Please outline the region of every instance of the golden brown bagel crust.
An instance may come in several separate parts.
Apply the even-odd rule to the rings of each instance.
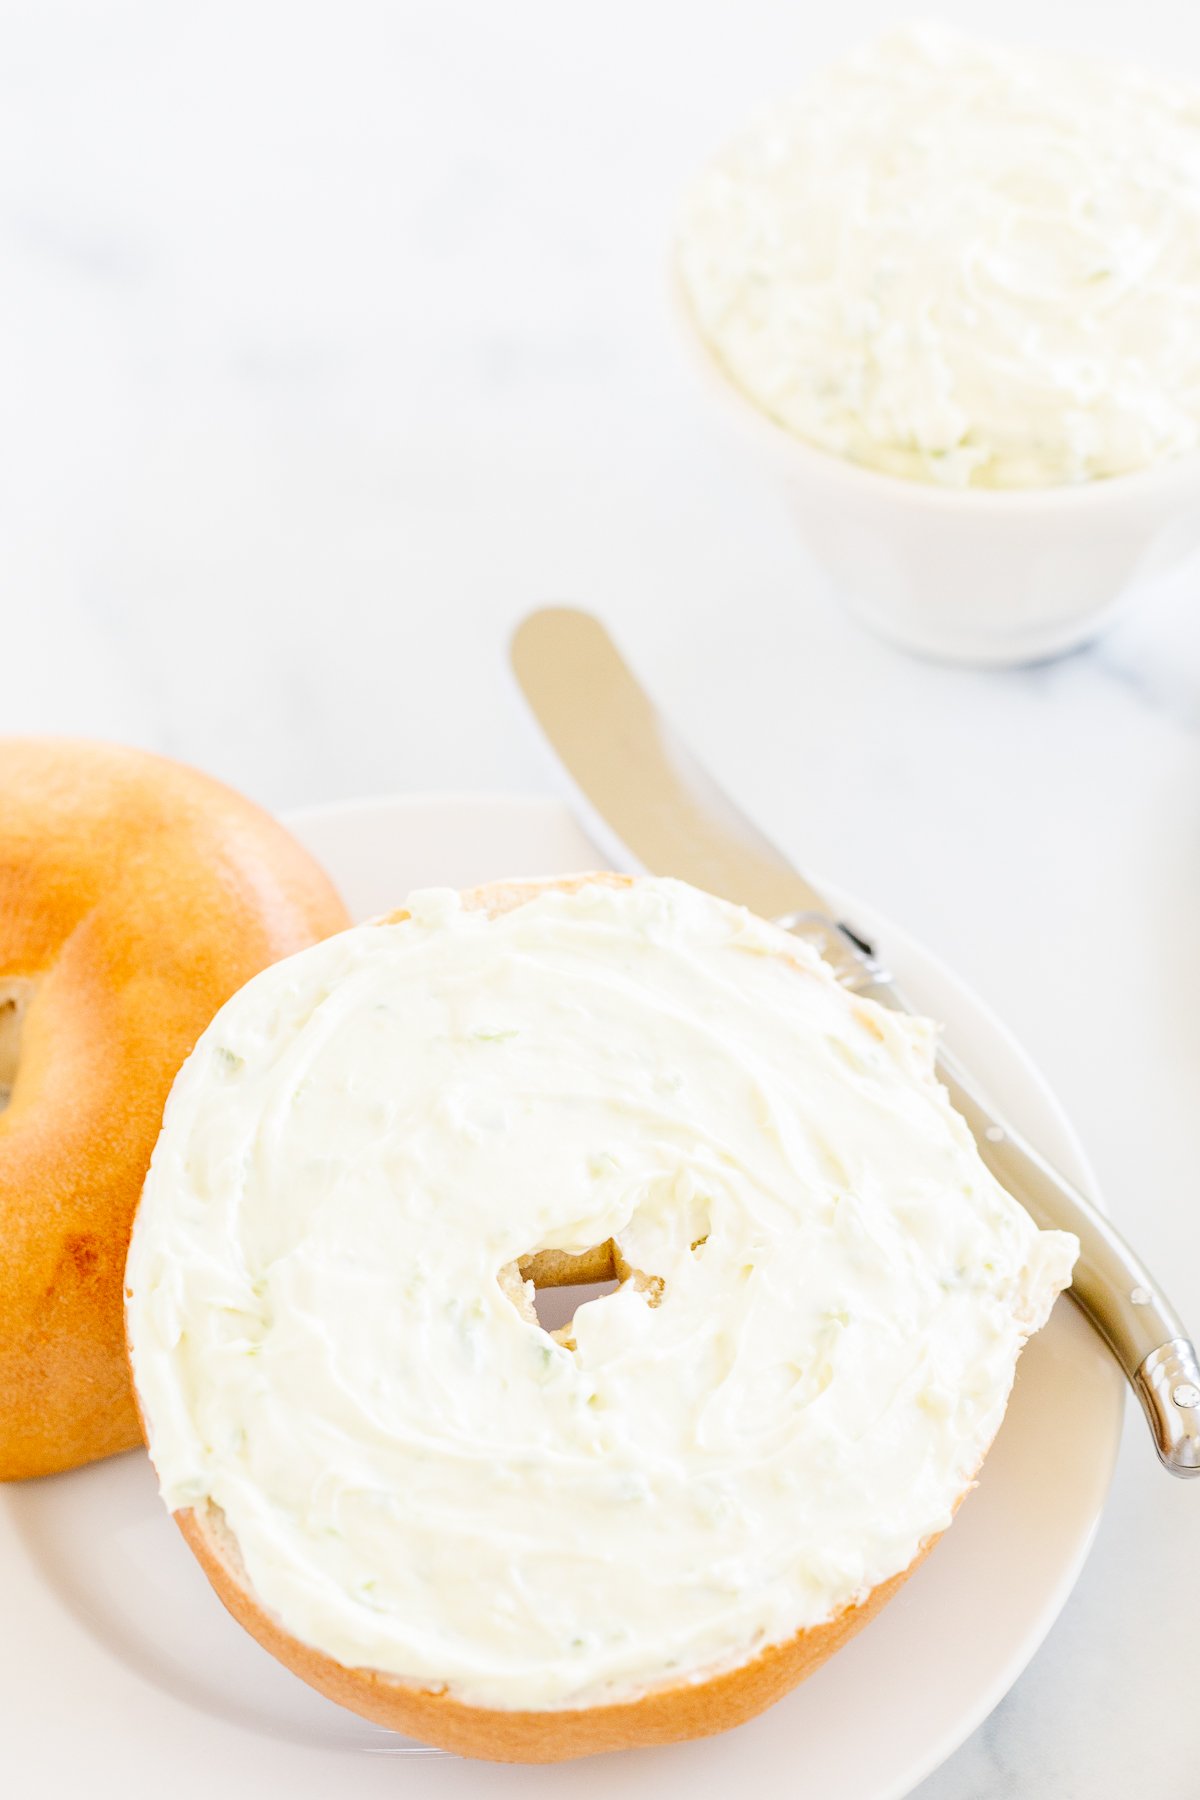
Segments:
[[[124,1346],[121,1287],[130,1225],[174,1074],[219,1006],[258,970],[350,922],[323,871],[275,820],[242,797],[200,773],[145,752],[81,741],[0,738],[0,1009],[10,993],[25,1001],[11,1101],[0,1114],[0,1480],[53,1473],[131,1447],[141,1439]],[[11,1037],[15,1008],[1,1014]]]
[[[218,1509],[208,1506],[176,1513],[177,1523],[227,1610],[267,1650],[315,1689],[363,1717],[405,1735],[468,1757],[507,1762],[545,1763],[638,1747],[662,1745],[719,1733],[751,1719],[791,1691],[876,1615],[939,1540],[932,1539],[905,1570],[873,1589],[860,1605],[844,1610],[828,1622],[761,1651],[737,1667],[703,1679],[654,1687],[632,1701],[573,1709],[526,1711],[482,1708],[370,1669],[349,1669],[291,1635],[254,1597],[234,1539]]]
[[[745,1722],[788,1693],[877,1614],[938,1541],[936,1536],[925,1544],[909,1566],[821,1626],[800,1631],[785,1642],[762,1649],[739,1666],[705,1678],[657,1685],[628,1702],[539,1711],[492,1709],[466,1704],[447,1691],[421,1687],[372,1669],[349,1668],[292,1635],[255,1595],[234,1536],[219,1508],[209,1503],[175,1512],[175,1520],[227,1610],[268,1651],[316,1690],[375,1723],[461,1755],[495,1761],[545,1763],[635,1747],[665,1744],[715,1734]],[[492,884],[463,894],[464,904],[496,914],[513,909],[551,886],[569,892],[598,881],[613,886],[630,886],[633,877],[604,873],[551,881]],[[390,922],[410,916],[402,909],[388,916]]]

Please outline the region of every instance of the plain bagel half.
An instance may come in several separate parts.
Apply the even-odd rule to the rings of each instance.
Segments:
[[[141,1440],[124,1345],[121,1284],[131,1221],[174,1075],[214,1013],[252,974],[349,922],[330,881],[283,827],[247,800],[205,775],[154,755],[105,744],[53,739],[0,739],[0,1440],[0,1480],[54,1473],[131,1447]]]
[[[263,1300],[262,1319],[251,1319],[255,1301],[225,1294],[214,1335],[208,1336],[214,1318],[202,1316],[214,1290],[207,1289],[200,1313],[187,1312],[175,1274],[192,1259],[187,1225],[179,1237],[173,1229],[184,1212],[194,1219],[210,1208],[219,1216],[222,1242],[235,1216],[220,1174],[200,1192],[182,1196],[176,1189],[194,1155],[205,1161],[205,1141],[196,1128],[204,1112],[206,1079],[225,1083],[224,1067],[232,1068],[235,1083],[244,1077],[268,1117],[272,1159],[278,1158],[279,1194],[292,1193],[296,1168],[311,1170],[312,1156],[307,1144],[290,1174],[283,1149],[287,1120],[297,1107],[313,1106],[316,1133],[310,1143],[328,1145],[331,1114],[321,1111],[341,1081],[370,1134],[385,1130],[366,1066],[381,1058],[389,1007],[410,977],[401,971],[401,988],[371,987],[372,931],[408,923],[437,935],[437,907],[427,914],[403,910],[339,941],[341,974],[331,975],[332,959],[317,951],[305,966],[315,972],[307,985],[298,959],[297,976],[278,997],[263,984],[261,1003],[252,987],[221,1015],[181,1078],[171,1102],[135,1232],[127,1279],[127,1325],[139,1398],[145,1417],[149,1446],[178,1526],[227,1609],[264,1647],[315,1689],[363,1716],[403,1734],[473,1757],[522,1762],[547,1762],[637,1746],[663,1744],[719,1732],[747,1720],[791,1690],[879,1611],[932,1546],[969,1487],[1002,1413],[1016,1353],[1068,1276],[1072,1241],[1037,1233],[1025,1215],[998,1189],[986,1195],[987,1218],[1002,1216],[1014,1270],[1028,1251],[1038,1317],[1022,1314],[1012,1325],[994,1381],[998,1392],[976,1418],[947,1467],[955,1472],[931,1508],[932,1528],[915,1532],[891,1568],[830,1607],[824,1618],[769,1636],[759,1629],[737,1654],[668,1674],[661,1670],[609,1697],[558,1698],[551,1704],[521,1704],[517,1697],[498,1703],[456,1690],[455,1676],[415,1678],[366,1665],[317,1641],[321,1633],[301,1632],[259,1591],[247,1568],[246,1553],[228,1514],[214,1497],[196,1490],[212,1485],[197,1463],[180,1453],[176,1427],[190,1408],[196,1408],[208,1435],[227,1437],[241,1470],[270,1469],[269,1426],[259,1436],[255,1423],[268,1420],[272,1402],[269,1333],[280,1328],[288,1337],[288,1358],[305,1356],[300,1340],[293,1335],[295,1319],[279,1310],[284,1292],[298,1296],[301,1308],[319,1307],[323,1270],[304,1251],[300,1224],[264,1214],[251,1235],[261,1248],[263,1231],[284,1230],[282,1264],[288,1265],[286,1287],[272,1288],[271,1277],[259,1274],[252,1291]],[[640,890],[647,908],[638,923],[639,943],[656,957],[656,944],[669,943],[676,913],[693,921],[702,947],[717,940],[747,953],[745,978],[751,989],[762,979],[764,958],[792,968],[799,983],[815,983],[816,1004],[846,1018],[849,1053],[869,1059],[885,1028],[834,985],[827,971],[777,931],[679,884],[635,882],[618,875],[595,875],[554,882],[497,884],[459,896],[460,913],[501,920],[538,901],[554,907],[558,896],[567,912],[547,918],[547,941],[562,929],[573,896],[595,926],[594,953],[603,959],[601,987],[642,995],[642,975],[620,938],[623,921],[605,914],[604,894],[620,896]],[[552,1245],[494,1270],[481,1285],[487,1305],[501,1307],[507,1336],[526,1345],[534,1356],[541,1331],[532,1306],[532,1280],[540,1286],[595,1278],[614,1268],[631,1309],[626,1316],[639,1331],[660,1302],[664,1332],[700,1262],[688,1258],[719,1255],[722,1224],[719,1203],[713,1202],[694,1241],[684,1245],[678,1280],[669,1272],[664,1283],[650,1268],[656,1223],[620,1227],[609,1244],[581,1254],[576,1241],[569,1253]],[[440,964],[428,990],[454,1021],[462,1043],[461,1068],[471,1067],[472,1056],[486,1059],[528,1027],[528,1015],[513,1011],[506,1021],[502,1001],[523,987],[529,944],[509,946],[509,962],[501,961],[494,986],[476,981],[467,958],[461,988],[456,984],[454,962]],[[578,1042],[547,1043],[545,1063],[526,1063],[512,1085],[519,1113],[532,1068],[550,1068],[556,1092],[560,1065],[565,1070],[562,1103],[570,1113],[580,1106],[580,1079],[573,1058],[582,1043],[585,1056],[588,1021],[581,1027],[581,1006],[599,993],[586,959],[573,965],[583,984],[579,1001],[571,992],[570,957],[547,978],[555,1024],[582,1032]],[[318,1011],[328,1009],[321,1043],[350,1042],[353,1018],[365,1019],[369,1045],[359,1062],[336,1069],[310,1049],[289,1058],[290,1037],[280,1038],[280,1066],[287,1069],[288,1088],[268,1097],[265,1083],[275,1052],[264,1053],[251,1018],[279,1018],[281,1003],[291,1009],[301,1037],[314,1017],[313,997]],[[252,1405],[243,1425],[221,1413],[208,1382],[218,1360],[227,1369],[242,1356],[249,1359]],[[462,1090],[434,1098],[434,1106],[446,1106],[455,1131],[476,1134],[498,1129],[489,1098],[473,1109]],[[700,1014],[684,1029],[704,1037],[703,1057],[727,1053],[713,1049],[728,1012],[728,1032],[736,1040],[738,1011],[727,990],[714,990],[720,1006],[708,1019]],[[941,1113],[945,1096],[917,1069],[911,1083],[936,1132],[945,1132],[954,1154],[973,1155]],[[572,1358],[594,1354],[601,1339],[584,1340],[580,1312],[570,1332],[556,1333],[557,1348],[540,1354],[559,1361],[564,1381],[574,1378]],[[478,1492],[479,1532],[509,1532],[514,1515],[505,1512],[499,1485],[491,1493],[485,1474]],[[826,1371],[796,1370],[800,1405],[817,1404],[833,1377]],[[357,1247],[366,1281],[375,1282],[388,1259],[388,1244],[374,1241]],[[240,1157],[238,1130],[226,1130],[228,1103],[219,1113],[222,1169]],[[279,1379],[307,1399],[309,1378],[305,1364],[291,1360]],[[313,1365],[312,1388],[323,1385],[330,1362],[339,1362],[341,1345],[328,1337],[329,1350]],[[339,1256],[328,1267],[329,1280],[340,1283],[355,1258],[354,1246],[344,1240]],[[347,1153],[345,1199],[338,1204],[353,1208],[362,1163]],[[555,1501],[564,1508],[590,1504],[584,1485],[566,1484]],[[266,1488],[256,1488],[250,1472],[251,1514],[261,1516],[274,1503]],[[288,1593],[292,1572],[303,1589],[322,1578],[315,1565],[304,1570],[286,1570],[281,1593]],[[620,1086],[620,1050],[609,1038],[603,1052],[612,1054],[604,1079]],[[930,1392],[927,1416],[948,1419],[951,1403]],[[506,1614],[507,1598],[484,1588],[479,1605]],[[367,1372],[396,1353],[393,1338],[362,1366]],[[426,1229],[436,1234],[455,1229],[435,1208]],[[321,1490],[339,1471],[313,1463],[314,1479]],[[445,1032],[430,1033],[429,1056],[434,1059],[445,1050]],[[367,1482],[355,1444],[353,1486],[360,1491]],[[413,1005],[394,1010],[420,1013],[428,994],[409,989]],[[772,1434],[769,1417],[754,1439],[756,1456]],[[845,1065],[845,1045],[830,1059],[836,1081]],[[296,1481],[287,1480],[289,1515],[298,1505]],[[326,1227],[328,1208],[316,1201],[317,1234]],[[649,1181],[641,1189],[652,1211],[659,1190]],[[613,1585],[629,1580],[629,1568],[613,1569]],[[645,1052],[649,1078],[656,1081],[653,1048]],[[403,1519],[407,1495],[396,1490],[397,1517]],[[595,1481],[602,1487],[608,1475],[602,1453]],[[429,1521],[412,1513],[412,1530],[425,1532]],[[187,1356],[180,1360],[176,1350],[182,1333],[188,1341]],[[378,1413],[372,1409],[367,1438],[379,1430]],[[735,1442],[740,1423],[733,1419],[724,1441]],[[896,1056],[908,1057],[909,1041],[897,1039]],[[356,1308],[349,1331],[361,1330],[362,1313]],[[446,1511],[447,1522],[457,1515],[458,1493]],[[413,1463],[417,1482],[424,1479],[424,1462]],[[915,1031],[911,1036],[918,1058],[925,1054]],[[948,1425],[937,1443],[949,1442],[954,1428]],[[669,1003],[664,1014],[668,1029],[675,1030]],[[563,1547],[546,1542],[551,1559]],[[388,1317],[404,1304],[400,1291]],[[333,1527],[327,1522],[313,1527],[326,1535]],[[714,1393],[723,1385],[719,1373],[712,1378]],[[236,1314],[239,1324],[226,1330],[225,1321]],[[737,1344],[730,1344],[720,1354],[736,1355]],[[804,1509],[802,1493],[796,1502],[798,1520]],[[787,1551],[787,1521],[784,1517],[783,1548]],[[491,1566],[502,1573],[504,1555]],[[687,1223],[685,1241],[697,1229]],[[685,1203],[695,1211],[695,1193]],[[668,1079],[660,1091],[674,1092]],[[917,1203],[902,1195],[910,1211]],[[754,1273],[742,1268],[739,1281]],[[620,1004],[606,997],[598,1005]],[[580,1619],[581,1631],[594,1620]],[[646,1268],[634,1266],[639,1253]]]

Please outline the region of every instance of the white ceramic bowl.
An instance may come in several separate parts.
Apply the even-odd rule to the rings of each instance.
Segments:
[[[950,489],[865,468],[801,440],[759,408],[725,371],[695,325],[680,279],[672,276],[674,309],[693,360],[726,412],[781,480],[804,539],[846,605],[882,637],[929,657],[979,665],[1016,665],[1055,656],[1096,637],[1112,623],[1141,584],[1177,565],[1200,543],[1200,452],[1134,472],[1087,483],[1030,489]]]

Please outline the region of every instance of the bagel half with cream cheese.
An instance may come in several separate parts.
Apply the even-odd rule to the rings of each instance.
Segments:
[[[250,802],[200,773],[150,754],[103,744],[47,739],[0,740],[0,1480],[54,1473],[131,1447],[141,1440],[123,1339],[122,1282],[130,1225],[174,1075],[219,1006],[252,974],[349,922],[327,877],[281,826]]]
[[[989,1175],[933,1073],[933,1028],[849,995],[810,948],[745,912],[674,881],[598,876],[413,895],[405,910],[303,953],[257,977],[217,1015],[176,1082],[136,1220],[127,1273],[127,1326],[135,1383],[164,1498],[226,1607],[266,1647],[316,1689],[380,1724],[473,1757],[542,1762],[704,1735],[744,1721],[789,1690],[876,1613],[949,1523],[1001,1422],[1019,1350],[1069,1280],[1076,1241],[1041,1231]],[[619,1281],[553,1334],[538,1322],[535,1288],[611,1274]]]

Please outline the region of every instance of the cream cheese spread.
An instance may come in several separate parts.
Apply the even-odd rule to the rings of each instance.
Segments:
[[[1020,1349],[1069,1278],[1076,1240],[1040,1231],[990,1176],[932,1072],[934,1027],[848,996],[814,952],[773,926],[672,880],[547,892],[494,919],[438,889],[413,896],[408,919],[358,927],[268,968],[223,1007],[176,1081],[137,1218],[128,1266],[129,1342],[153,1460],[171,1509],[212,1500],[224,1511],[259,1597],[295,1635],[348,1666],[367,1666],[500,1708],[600,1703],[723,1669],[832,1616],[908,1565],[926,1538],[946,1527],[1001,1421]],[[545,1248],[578,1252],[611,1239],[642,1276],[577,1308],[571,1349],[523,1314],[500,1280],[509,1264]]]
[[[1200,93],[1128,67],[1074,55],[994,48],[936,28],[910,26],[821,74],[797,100],[769,108],[715,160],[694,189],[681,221],[677,258],[684,294],[701,336],[729,376],[760,409],[812,444],[879,470],[955,486],[1041,486],[1115,475],[1194,449],[1200,439]]]

